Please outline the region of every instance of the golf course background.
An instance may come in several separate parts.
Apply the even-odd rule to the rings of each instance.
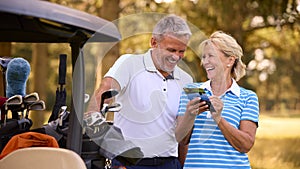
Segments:
[[[257,130],[256,139],[254,146],[248,154],[251,165],[253,169],[300,169],[300,113],[294,112],[296,113],[289,113],[289,115],[283,114],[278,115],[278,114],[265,113],[261,113],[260,117],[259,126]]]

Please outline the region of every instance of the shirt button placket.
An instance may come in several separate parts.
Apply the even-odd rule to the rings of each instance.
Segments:
[[[162,91],[165,92],[167,92],[167,80],[165,79],[163,79],[162,87]]]

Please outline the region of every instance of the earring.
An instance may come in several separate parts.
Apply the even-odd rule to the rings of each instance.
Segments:
[[[232,65],[228,64],[227,67],[230,67]]]

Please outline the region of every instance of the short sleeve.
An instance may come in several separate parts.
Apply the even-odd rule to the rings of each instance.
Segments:
[[[245,107],[242,113],[241,120],[248,120],[252,121],[256,123],[258,123],[259,117],[259,104],[257,95],[252,91],[248,90],[248,95],[246,99],[246,102]]]

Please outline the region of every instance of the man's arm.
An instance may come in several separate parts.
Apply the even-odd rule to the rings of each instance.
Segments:
[[[119,91],[120,91],[120,86],[119,84],[114,78],[110,77],[107,77],[103,78],[98,89],[94,92],[94,94],[91,98],[88,108],[88,111],[100,111],[100,107],[101,97],[102,93],[110,89],[115,89]]]

